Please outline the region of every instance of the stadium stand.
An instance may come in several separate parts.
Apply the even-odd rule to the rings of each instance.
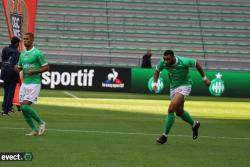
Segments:
[[[237,1],[229,0],[218,0],[214,1],[204,0],[192,0],[180,1],[176,0],[168,1],[158,0],[156,1],[150,0],[74,0],[70,1],[60,0],[44,0],[38,2],[37,18],[36,23],[36,46],[44,52],[50,62],[54,62],[115,65],[140,66],[142,55],[146,52],[147,48],[151,48],[153,53],[152,63],[155,65],[165,49],[174,49],[177,55],[189,56],[199,59],[207,69],[250,70],[250,44],[249,39],[250,35],[250,4],[248,0],[241,0]],[[0,28],[0,51],[8,42],[8,35],[4,17],[1,17]],[[1,16],[3,16],[3,9],[1,8]]]

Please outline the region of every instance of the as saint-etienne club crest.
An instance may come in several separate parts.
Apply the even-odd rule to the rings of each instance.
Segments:
[[[217,73],[216,76],[216,78],[212,80],[210,85],[209,88],[210,93],[215,96],[221,96],[223,93],[225,89],[224,82],[221,78],[223,76],[219,73]]]
[[[163,78],[159,77],[157,83],[157,89],[155,93],[160,93],[163,91],[164,87],[164,82]],[[154,77],[151,77],[148,82],[148,88],[150,91],[150,92],[154,93],[153,91],[153,87]]]

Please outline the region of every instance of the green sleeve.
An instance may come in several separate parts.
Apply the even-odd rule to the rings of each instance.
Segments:
[[[186,65],[189,67],[195,67],[196,65],[196,59],[190,58],[186,58]]]
[[[21,57],[20,55],[17,65],[18,63],[18,68],[24,68],[22,66]]]
[[[39,52],[39,54],[38,58],[39,62],[41,65],[42,66],[48,64],[47,61],[41,52]]]
[[[162,57],[159,61],[158,66],[157,64],[156,68],[158,71],[162,71],[164,68],[164,61]]]

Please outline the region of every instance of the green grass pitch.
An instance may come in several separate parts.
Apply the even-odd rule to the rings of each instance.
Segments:
[[[186,102],[185,107],[195,119],[201,121],[200,137],[195,141],[192,140],[192,133],[189,125],[178,118],[177,119],[171,131],[168,143],[163,145],[156,144],[155,140],[162,132],[164,120],[169,102],[168,97],[164,95],[120,93],[99,93],[95,92],[59,91],[42,90],[37,104],[33,106],[47,123],[47,130],[43,136],[35,137],[28,137],[24,135],[30,131],[23,118],[21,113],[16,112],[9,117],[0,117],[0,152],[31,152],[34,156],[33,161],[17,162],[6,162],[0,161],[0,166],[9,167],[44,167],[48,166],[59,167],[200,167],[250,167],[250,99],[236,98],[208,97],[190,97]]]

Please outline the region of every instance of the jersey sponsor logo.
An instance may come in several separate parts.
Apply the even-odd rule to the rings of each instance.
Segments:
[[[30,69],[36,66],[33,64],[25,64],[24,63],[23,68]]]
[[[95,71],[94,69],[81,69],[76,72],[61,72],[61,73],[57,71],[48,71],[42,74],[42,84],[44,85],[48,85],[51,87],[49,88],[54,88],[59,85],[68,86],[73,86],[88,87],[92,87],[93,85],[93,79]]]
[[[120,80],[118,76],[119,76],[119,73],[113,68],[112,67],[112,72],[110,73],[108,73],[107,78],[106,80],[102,82],[102,87],[107,88],[124,88],[124,83]]]

